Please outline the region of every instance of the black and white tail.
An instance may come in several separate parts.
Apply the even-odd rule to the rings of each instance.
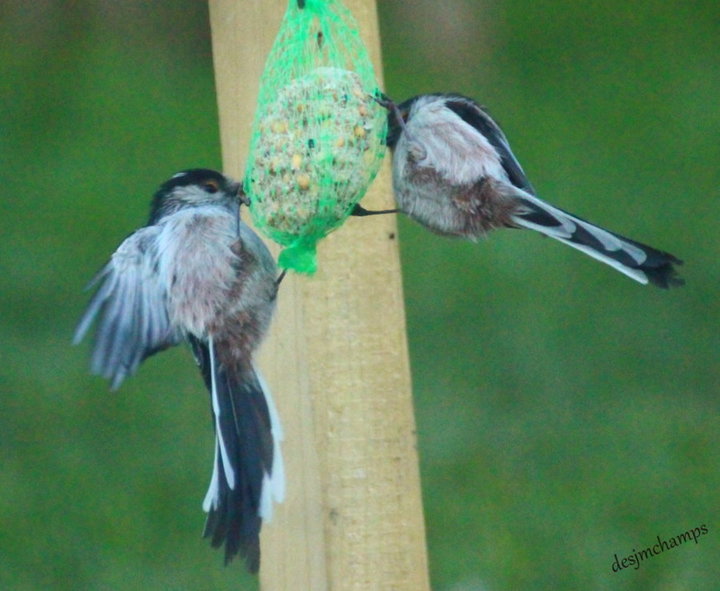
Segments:
[[[259,535],[262,523],[271,519],[273,502],[283,502],[285,486],[283,462],[279,445],[283,436],[277,412],[267,386],[253,367],[235,370],[226,368],[218,361],[212,338],[206,344],[191,338],[191,343],[211,395],[213,421],[216,438],[213,470],[210,484],[202,508],[208,513],[203,536],[210,538],[212,546],[218,548],[224,545],[226,565],[237,554],[244,558],[247,568],[254,573],[258,571],[260,562]]]
[[[518,211],[512,216],[513,222],[520,227],[535,230],[581,251],[597,260],[605,263],[631,278],[643,284],[650,283],[662,288],[667,288],[684,284],[683,280],[677,276],[674,265],[681,265],[682,261],[668,253],[634,241],[594,225],[553,206],[523,191],[522,195],[514,194],[513,197],[519,205]]]

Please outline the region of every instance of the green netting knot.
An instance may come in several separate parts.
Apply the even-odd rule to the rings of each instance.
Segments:
[[[317,240],[302,238],[298,241],[282,250],[279,256],[278,263],[280,267],[294,270],[301,273],[311,274],[315,272],[317,268],[316,251]]]

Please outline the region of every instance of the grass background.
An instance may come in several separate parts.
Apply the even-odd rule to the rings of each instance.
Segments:
[[[431,0],[379,0],[388,93],[399,100],[424,91],[453,90],[476,96],[497,116],[540,195],[570,211],[686,259],[686,288],[669,292],[644,288],[579,253],[529,233],[501,232],[479,245],[444,240],[400,219],[402,257],[433,588],[437,591],[715,589],[720,578],[720,417],[718,203],[720,148],[720,16],[716,2],[619,2]],[[81,288],[126,234],[144,222],[151,193],[159,182],[183,167],[221,165],[206,3],[190,0],[37,2],[10,0],[0,5],[0,467],[0,589],[252,589],[256,583],[237,564],[227,569],[199,536],[211,448],[206,397],[187,352],[179,349],[154,358],[115,395],[86,373],[87,349],[68,346],[73,327],[87,299]],[[613,553],[620,556],[706,523],[709,534],[642,564],[641,569],[612,573]]]

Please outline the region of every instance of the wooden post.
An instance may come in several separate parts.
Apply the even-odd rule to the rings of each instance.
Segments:
[[[273,326],[259,361],[278,405],[285,432],[283,451],[286,463],[287,499],[275,511],[273,522],[263,525],[260,585],[267,591],[383,590],[429,590],[414,420],[413,416],[397,238],[394,215],[365,218],[352,218],[319,245],[319,271],[313,278],[291,274],[283,282]],[[214,58],[225,172],[237,176],[243,173],[261,72],[286,7],[288,0],[210,0]],[[345,0],[359,24],[377,71],[382,71],[375,0]],[[369,208],[385,208],[393,206],[387,163],[363,202]]]

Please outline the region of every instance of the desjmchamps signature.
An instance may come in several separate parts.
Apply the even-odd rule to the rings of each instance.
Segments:
[[[657,535],[657,543],[656,543],[638,552],[634,547],[631,554],[621,559],[615,553],[611,571],[618,572],[633,565],[635,570],[639,569],[641,562],[678,546],[686,542],[693,541],[697,544],[700,537],[708,534],[708,529],[707,525],[703,524],[666,540]]]

